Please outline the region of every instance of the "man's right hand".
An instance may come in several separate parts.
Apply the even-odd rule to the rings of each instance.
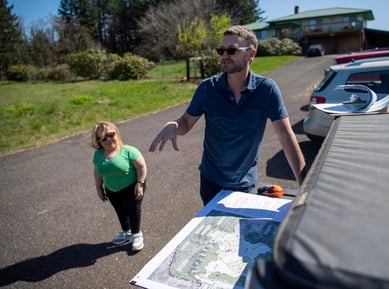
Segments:
[[[159,151],[162,151],[165,145],[168,140],[171,140],[174,150],[179,151],[179,149],[177,145],[177,130],[178,124],[176,121],[172,121],[167,123],[160,132],[154,139],[149,148],[149,152],[154,152],[157,148],[159,145]]]

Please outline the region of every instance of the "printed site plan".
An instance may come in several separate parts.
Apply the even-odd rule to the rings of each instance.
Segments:
[[[223,191],[201,211],[131,280],[132,284],[145,288],[177,288],[190,289],[194,288],[211,289],[235,289],[244,288],[244,284],[249,267],[253,264],[256,258],[270,259],[272,243],[280,222],[283,218],[292,200],[273,198],[238,192]]]

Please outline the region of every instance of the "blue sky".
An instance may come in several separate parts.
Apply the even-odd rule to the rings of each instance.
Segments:
[[[264,16],[269,20],[293,14],[295,6],[299,6],[300,12],[317,9],[338,7],[347,8],[369,9],[372,10],[375,20],[369,21],[367,27],[369,28],[389,31],[388,10],[389,12],[389,1],[385,0],[327,0],[323,1],[305,0],[260,0],[259,3],[261,9],[265,11]],[[40,20],[48,20],[49,15],[57,15],[57,11],[59,6],[60,0],[8,0],[8,5],[14,5],[13,13],[22,18],[24,25],[28,27],[32,23],[37,22]]]

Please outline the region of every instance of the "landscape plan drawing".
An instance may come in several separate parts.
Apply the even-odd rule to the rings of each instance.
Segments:
[[[196,288],[219,289],[244,289],[244,284],[249,267],[253,264],[256,258],[271,259],[272,243],[280,223],[289,207],[291,200],[273,198],[238,192],[223,191],[194,218],[131,280],[132,284],[145,288],[178,288],[187,289]]]

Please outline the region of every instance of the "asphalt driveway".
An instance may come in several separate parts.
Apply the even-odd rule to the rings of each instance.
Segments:
[[[147,151],[150,143],[165,122],[178,117],[187,108],[184,104],[120,123],[119,125],[124,141],[139,148],[145,156],[149,168],[148,185],[144,200],[142,228],[145,238],[145,248],[137,253],[131,252],[130,246],[113,247],[110,241],[120,228],[112,207],[98,198],[94,187],[92,159],[93,149],[88,146],[89,136],[86,132],[37,148],[5,156],[0,158],[0,288],[107,288],[111,289],[136,288],[127,282],[203,207],[198,192],[198,166],[202,150],[203,120],[199,122],[187,136],[178,139],[180,152],[175,152],[169,144],[163,152],[151,153]],[[302,121],[312,86],[322,78],[324,68],[332,63],[332,57],[302,58],[268,75],[280,85],[295,131],[310,167],[317,150],[303,134]],[[269,125],[260,157],[259,171],[262,182],[279,184],[285,187],[297,187],[274,133]]]

